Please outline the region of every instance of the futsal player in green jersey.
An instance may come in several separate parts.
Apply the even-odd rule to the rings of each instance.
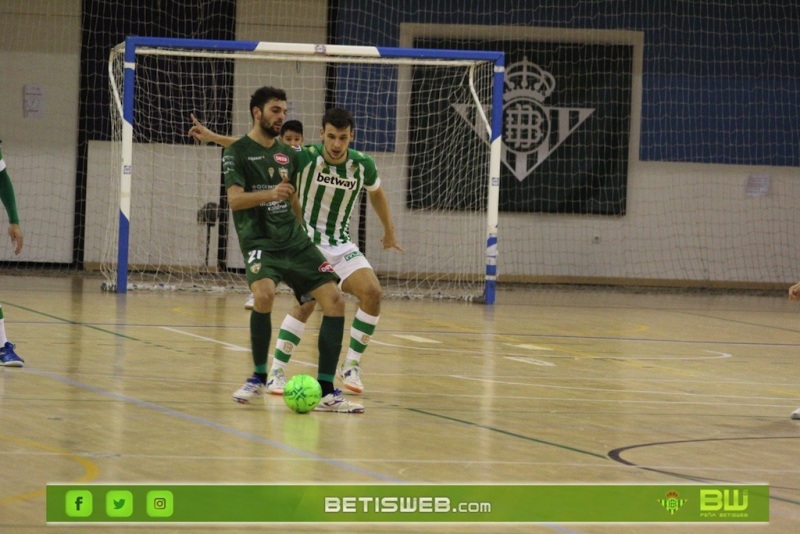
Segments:
[[[339,275],[341,289],[359,299],[359,307],[351,325],[349,346],[346,358],[338,372],[345,388],[355,393],[361,393],[364,388],[361,378],[361,359],[376,328],[379,319],[382,294],[381,286],[370,264],[351,239],[349,233],[349,221],[357,198],[362,189],[366,190],[371,204],[382,223],[384,231],[382,243],[384,249],[393,248],[402,251],[396,240],[387,197],[381,185],[374,161],[367,154],[348,148],[355,135],[354,121],[350,113],[342,109],[334,108],[327,111],[323,117],[321,132],[321,144],[305,147],[304,151],[311,159],[305,160],[301,172],[299,195],[307,231]],[[267,392],[274,394],[282,394],[286,380],[285,368],[295,347],[301,342],[307,320],[314,310],[313,301],[294,307],[284,320],[279,331],[273,363],[267,381]],[[192,117],[194,125],[189,132],[196,140],[228,146],[235,138],[219,135],[209,130]]]
[[[19,218],[17,213],[15,196],[13,186],[6,168],[6,164],[0,151],[0,199],[6,210],[9,221],[8,233],[11,239],[15,254],[17,255],[22,251],[23,245],[23,236],[19,224]],[[15,345],[8,341],[6,334],[2,307],[0,307],[0,366],[9,367],[24,367],[24,360],[15,353]]]
[[[283,123],[280,134],[280,140],[284,143],[298,150],[304,145],[303,131],[303,126],[301,122],[297,120],[290,120]],[[245,310],[252,310],[254,302],[254,296],[251,292],[245,302]]]
[[[359,413],[364,411],[363,406],[344,399],[333,384],[344,332],[344,300],[336,285],[338,279],[331,266],[309,238],[297,216],[296,180],[302,154],[277,140],[287,111],[285,91],[271,87],[262,87],[253,94],[249,103],[253,124],[249,133],[223,150],[223,173],[228,199],[244,260],[248,283],[255,297],[250,320],[250,332],[254,373],[233,396],[235,401],[246,404],[260,397],[266,389],[267,363],[271,334],[271,313],[274,301],[276,285],[282,281],[292,289],[298,299],[309,293],[321,306],[323,313],[319,337],[318,379],[324,396],[315,410],[320,411]]]
[[[302,212],[308,234],[332,265],[341,280],[340,285],[343,291],[356,297],[360,303],[350,328],[350,339],[347,355],[338,372],[344,387],[354,393],[361,393],[364,388],[361,378],[361,359],[373,335],[379,320],[382,290],[374,271],[349,234],[350,219],[362,189],[366,190],[371,206],[381,221],[384,231],[382,242],[384,249],[394,248],[402,251],[396,240],[387,197],[382,188],[374,160],[362,152],[349,148],[355,133],[354,120],[349,112],[340,108],[331,108],[323,115],[321,133],[322,143],[306,146],[298,181]],[[313,302],[296,304],[285,318],[280,329],[272,366],[267,382],[267,391],[274,394],[282,393],[286,378],[285,368],[295,347],[299,344],[304,332],[305,324],[314,309]]]

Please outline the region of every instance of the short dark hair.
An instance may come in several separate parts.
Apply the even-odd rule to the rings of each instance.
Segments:
[[[263,86],[255,91],[251,96],[249,109],[250,109],[251,116],[254,120],[253,108],[256,107],[263,110],[264,106],[271,100],[275,100],[286,101],[287,99],[286,92],[282,89],[269,86]]]
[[[290,131],[295,132],[303,136],[303,124],[298,120],[290,120],[283,123],[280,131],[280,135],[283,136],[286,131]]]
[[[339,129],[345,128],[349,126],[354,131],[354,120],[350,112],[341,108],[330,108],[324,113],[322,121],[322,128],[324,129],[327,124],[331,124],[334,128]]]

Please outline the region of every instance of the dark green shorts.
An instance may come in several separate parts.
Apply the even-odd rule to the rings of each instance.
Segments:
[[[293,291],[298,301],[302,303],[301,297],[330,281],[338,282],[339,279],[332,267],[313,243],[309,241],[307,246],[298,251],[296,250],[273,252],[258,250],[249,251],[244,258],[248,285],[263,278],[270,278],[277,284],[284,281]]]

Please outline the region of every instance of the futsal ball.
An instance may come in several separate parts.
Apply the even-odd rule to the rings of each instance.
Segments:
[[[286,384],[284,390],[283,397],[286,404],[289,408],[298,413],[307,413],[313,410],[321,400],[322,394],[321,386],[311,375],[300,374],[292,377]]]

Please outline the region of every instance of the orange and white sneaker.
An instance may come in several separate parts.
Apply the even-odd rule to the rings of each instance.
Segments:
[[[272,369],[267,377],[266,388],[267,392],[274,395],[283,395],[286,383],[286,375],[282,369]]]
[[[364,387],[361,378],[361,372],[359,363],[353,360],[350,360],[343,363],[337,370],[337,374],[346,389],[353,393],[358,394],[363,393]]]

